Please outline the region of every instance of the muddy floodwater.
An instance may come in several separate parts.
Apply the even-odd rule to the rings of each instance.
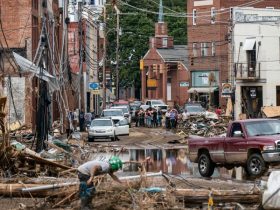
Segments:
[[[123,162],[134,162],[132,163],[128,163],[124,165],[122,173],[131,174],[138,173],[142,163],[144,164],[146,172],[157,172],[161,171],[167,174],[184,176],[201,177],[198,171],[197,164],[190,161],[187,155],[187,150],[185,146],[178,146],[173,148],[152,148],[154,149],[146,148],[130,148],[125,151],[120,153],[119,156]],[[231,172],[224,168],[216,168],[213,177],[231,178]],[[91,155],[89,159],[101,160],[105,161],[109,159],[112,154],[108,153],[96,153]],[[140,163],[133,163],[138,162]]]

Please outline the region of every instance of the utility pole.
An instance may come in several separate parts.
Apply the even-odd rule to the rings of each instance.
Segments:
[[[115,3],[114,8],[116,10],[117,18],[117,22],[116,33],[117,37],[116,50],[116,99],[119,100],[119,38],[120,32],[119,21],[119,17],[120,11]]]
[[[107,108],[106,107],[106,62],[107,52],[107,48],[106,46],[107,42],[106,38],[107,40],[106,27],[107,27],[106,24],[106,5],[104,5],[104,9],[103,13],[104,19],[104,36],[103,45],[104,49],[103,62],[103,109]]]
[[[43,70],[49,71],[48,58],[48,51],[46,50],[46,46],[48,49],[47,42],[47,31],[45,24],[43,24],[44,26],[43,30],[42,37],[40,37],[41,41],[41,47],[43,48],[42,57],[39,63],[40,67],[40,75],[38,83],[39,92],[36,117],[36,152],[41,152],[44,148],[45,150],[46,146],[44,142],[47,138],[49,129],[49,104],[50,106],[51,102],[49,99],[48,86],[47,82],[41,79],[41,76],[43,76]],[[46,22],[47,20],[47,0],[44,0],[42,4],[42,9],[43,13],[42,22]]]
[[[83,70],[83,37],[82,20],[82,7],[84,4],[84,0],[82,0],[82,2],[79,1],[78,4],[78,12],[79,36],[79,48],[80,46],[79,55],[79,74],[78,93],[79,110],[81,110],[82,107],[81,102],[82,95],[81,90],[81,85]]]

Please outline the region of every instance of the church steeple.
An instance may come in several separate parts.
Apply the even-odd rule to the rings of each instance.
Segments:
[[[159,7],[159,11],[158,22],[155,23],[155,35],[154,37],[150,37],[150,48],[173,48],[174,46],[173,41],[173,37],[169,36],[168,37],[168,32],[167,23],[164,22],[164,20],[163,5],[162,0],[160,0]]]
[[[160,0],[160,4],[159,11],[158,23],[163,23],[164,21],[163,11],[163,7],[162,0]]]

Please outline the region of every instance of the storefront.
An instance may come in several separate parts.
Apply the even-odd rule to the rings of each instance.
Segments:
[[[193,101],[199,101],[206,107],[210,106],[209,105],[209,100],[212,107],[213,106],[218,106],[219,104],[219,76],[219,72],[215,70],[211,71],[192,71],[191,74],[192,81],[192,85],[188,92],[190,95],[190,99]]]

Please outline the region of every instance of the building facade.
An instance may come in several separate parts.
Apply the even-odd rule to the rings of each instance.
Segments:
[[[233,76],[230,70],[232,65],[231,56],[230,38],[231,30],[230,32],[233,7],[237,6],[262,8],[269,7],[279,8],[280,6],[278,0],[255,1],[247,0],[187,0],[188,22],[188,34],[189,58],[190,64],[188,67],[191,73],[191,87],[189,91],[191,96],[201,101],[209,102],[209,95],[211,100],[210,104],[212,105],[225,107],[227,100],[223,97],[222,92],[223,83],[233,84]]]
[[[235,81],[235,117],[238,118],[241,113],[246,114],[247,119],[261,116],[261,108],[264,106],[280,106],[280,22],[280,10],[266,8],[262,9],[250,8],[233,8],[233,15],[232,33],[233,45],[233,58],[234,64],[233,69]]]
[[[149,46],[149,50],[140,62],[141,78],[141,100],[144,101],[147,99],[162,99],[166,103],[172,106],[176,104],[183,105],[188,99],[189,75],[187,68],[187,45],[173,45],[173,37],[168,36],[168,32],[167,23],[164,22],[161,12],[159,16],[159,21],[155,25],[155,37],[150,37]]]
[[[26,58],[31,59],[32,50],[31,37],[32,32],[31,21],[31,1],[25,0],[18,2],[9,0],[0,2],[1,25],[0,40],[0,61],[1,75],[0,80],[1,84],[0,88],[1,96],[7,96],[7,104],[6,109],[8,125],[15,123],[25,124],[30,127],[32,123],[32,112],[33,108],[31,104],[32,98],[30,93],[32,92],[31,83],[28,74],[20,74],[19,69],[11,52],[15,52]]]

